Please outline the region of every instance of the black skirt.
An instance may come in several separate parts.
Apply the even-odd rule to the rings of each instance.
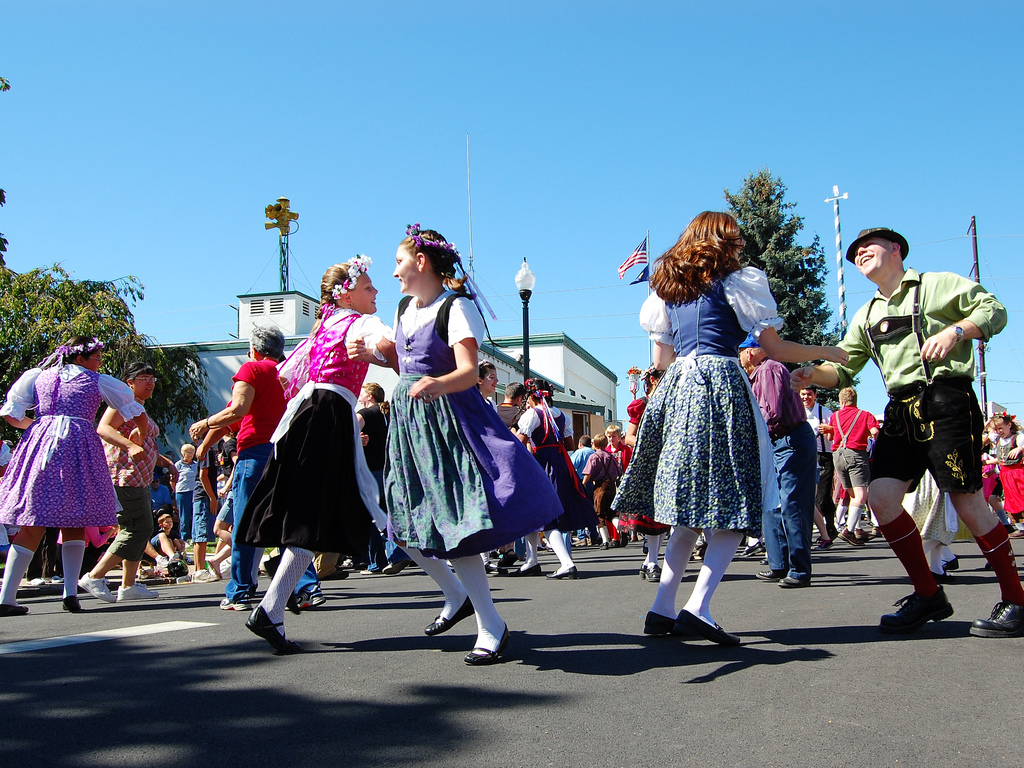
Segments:
[[[299,408],[287,432],[281,439],[246,507],[237,534],[239,542],[258,547],[281,547],[292,546],[319,552],[340,552],[359,556],[367,551],[371,527],[374,523],[360,496],[355,469],[353,415],[350,405],[343,397],[330,390],[318,389]]]

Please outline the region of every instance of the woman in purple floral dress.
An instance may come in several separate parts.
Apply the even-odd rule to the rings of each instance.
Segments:
[[[149,424],[144,409],[125,382],[98,373],[102,360],[103,344],[94,338],[74,336],[39,366],[23,374],[10,390],[0,412],[11,426],[26,430],[0,483],[0,523],[21,528],[13,539],[0,592],[0,617],[27,614],[29,608],[16,604],[17,591],[46,527],[60,527],[63,539],[62,554],[64,573],[63,610],[78,612],[77,584],[85,549],[84,526],[116,526],[116,500],[101,441],[95,430],[95,417],[101,401],[105,401],[126,419],[133,419],[139,428],[131,437],[139,456]],[[35,410],[36,419],[26,417],[27,410]]]

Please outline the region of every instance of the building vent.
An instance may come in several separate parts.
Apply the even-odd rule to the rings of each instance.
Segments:
[[[284,302],[284,298],[274,298],[269,300],[269,310],[270,314],[283,314],[285,310]]]
[[[249,315],[260,315],[264,314],[265,306],[263,298],[256,300],[252,300],[250,303],[250,308]]]
[[[302,305],[302,312],[304,316],[309,316],[311,312],[311,306],[309,302],[303,300]]]

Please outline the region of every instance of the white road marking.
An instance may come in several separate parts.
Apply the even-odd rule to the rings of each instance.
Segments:
[[[0,655],[12,654],[117,639],[156,634],[216,625],[216,623],[183,621],[172,621],[154,624],[114,629],[27,641],[0,644]]]

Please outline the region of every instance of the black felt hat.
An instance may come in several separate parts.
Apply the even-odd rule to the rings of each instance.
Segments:
[[[905,260],[909,252],[909,244],[905,237],[891,229],[882,227],[863,229],[849,246],[846,253],[846,259],[852,263],[855,263],[856,250],[861,242],[872,237],[879,237],[899,244],[901,248],[901,257]]]

